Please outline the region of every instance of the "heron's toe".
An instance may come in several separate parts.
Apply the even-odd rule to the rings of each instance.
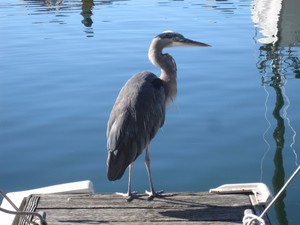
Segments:
[[[124,193],[116,192],[117,195],[121,195],[121,196],[125,197],[126,201],[130,202],[131,201],[135,198],[137,198],[138,197],[137,192],[133,191],[135,192],[130,192]]]
[[[161,190],[156,192],[154,191],[146,191],[144,192],[148,195],[147,200],[150,201],[154,199],[155,197],[160,198],[169,196],[171,195],[167,195],[163,194],[164,192],[165,191]]]

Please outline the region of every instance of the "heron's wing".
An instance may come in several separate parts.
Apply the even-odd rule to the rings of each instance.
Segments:
[[[144,72],[136,75],[129,79],[120,92],[113,108],[108,122],[107,133],[107,145],[109,153],[107,162],[108,166],[108,175],[113,179],[119,179],[123,174],[128,165],[135,160],[145,147],[149,145],[150,141],[155,135],[158,129],[163,125],[165,117],[165,94],[163,84],[163,82],[153,74],[148,72]]]

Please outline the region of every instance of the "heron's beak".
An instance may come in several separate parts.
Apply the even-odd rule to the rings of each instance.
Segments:
[[[178,46],[192,46],[207,47],[211,47],[210,45],[200,42],[195,41],[185,38],[181,40],[180,40],[179,44],[180,43]]]
[[[191,46],[206,47],[210,47],[210,45],[200,42],[195,41],[185,38],[178,38],[175,40],[168,46],[167,47],[185,46]]]

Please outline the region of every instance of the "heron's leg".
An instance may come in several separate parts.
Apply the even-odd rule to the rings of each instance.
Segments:
[[[146,149],[146,151],[145,162],[148,175],[150,186],[150,192],[146,191],[147,194],[149,195],[148,200],[152,200],[154,197],[158,197],[162,196],[163,191],[155,192],[155,191],[152,178],[150,167],[150,162],[149,149],[149,145]]]
[[[116,194],[126,197],[126,200],[129,201],[133,200],[134,196],[135,198],[136,192],[132,192],[131,189],[132,172],[133,167],[133,163],[132,162],[129,166],[129,172],[128,185],[128,189],[127,193],[121,193],[117,192]]]
[[[128,192],[127,192],[130,197],[132,194],[131,190],[131,186],[132,174],[133,164],[132,162],[129,166],[129,170],[128,185]]]

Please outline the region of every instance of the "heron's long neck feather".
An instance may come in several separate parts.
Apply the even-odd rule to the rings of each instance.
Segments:
[[[176,97],[177,91],[177,71],[176,64],[174,60],[171,55],[162,53],[162,50],[164,46],[158,41],[154,39],[151,44],[149,50],[148,55],[149,59],[152,63],[153,64],[161,68],[161,72],[160,79],[165,82],[164,83],[166,98],[166,104],[168,105],[174,101]]]

